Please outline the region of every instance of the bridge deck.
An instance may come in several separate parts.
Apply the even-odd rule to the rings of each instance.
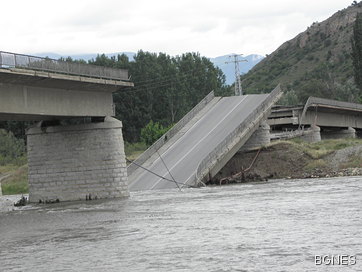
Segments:
[[[222,98],[207,112],[183,135],[165,151],[160,154],[161,158],[155,159],[150,167],[150,170],[162,176],[172,180],[172,178],[168,172],[167,168],[169,169],[173,177],[178,182],[190,184],[195,181],[195,175],[200,162],[219,144],[242,123],[249,114],[256,108],[261,105],[268,95],[246,95],[246,96]],[[129,187],[131,191],[154,189],[175,188],[176,184],[162,179],[144,170],[140,175],[129,177]],[[163,164],[162,159],[168,167]]]
[[[20,121],[61,119],[77,117],[101,117],[114,115],[114,109],[112,93],[126,87],[130,87],[134,84],[128,80],[128,70],[110,68],[84,64],[80,63],[74,63],[11,53],[0,51],[0,120],[18,120]]]
[[[286,107],[275,107],[268,119],[268,125],[276,127],[281,127],[309,125],[313,124],[322,127],[328,127],[341,128],[352,127],[356,129],[362,129],[362,104],[353,103],[314,97],[309,97],[309,98],[304,106]]]

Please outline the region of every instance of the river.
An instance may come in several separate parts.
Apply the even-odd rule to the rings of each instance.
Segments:
[[[0,200],[3,204],[0,213],[0,271],[304,271],[362,271],[362,177],[342,177],[340,178],[293,180],[276,180],[260,183],[252,183],[196,189],[152,191],[133,193],[129,199],[115,200],[102,200],[42,205],[30,205],[20,208],[10,208],[3,203],[17,200],[20,196],[12,197],[2,196]],[[345,258],[356,258],[354,265],[315,265],[315,255],[349,255]]]

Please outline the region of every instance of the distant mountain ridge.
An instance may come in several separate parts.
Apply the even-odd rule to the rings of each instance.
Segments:
[[[221,69],[225,75],[226,79],[226,84],[230,85],[234,83],[235,79],[234,64],[232,63],[227,64],[225,63],[231,60],[229,57],[231,55],[225,55],[213,58],[210,58],[210,60],[213,64]],[[74,59],[82,59],[88,61],[96,58],[98,54],[94,53],[95,54],[87,54],[65,55],[61,55],[56,53],[48,52],[43,53],[38,53],[34,55],[41,57],[48,57],[54,59],[67,58],[68,56]],[[260,55],[254,54],[239,58],[241,59],[246,59],[248,62],[243,62],[239,64],[241,75],[246,73],[265,57]],[[112,53],[104,54],[108,57],[116,56],[119,54],[123,54],[127,55],[130,61],[133,61],[135,53],[133,52],[120,52],[116,53]]]
[[[214,63],[214,65],[218,67],[222,70],[226,77],[226,84],[230,85],[234,83],[235,81],[235,71],[234,64],[232,63],[225,63],[234,60],[229,57],[233,54],[221,56],[214,58],[210,58],[210,61]],[[263,59],[264,59],[264,56],[253,54],[244,57],[242,56],[238,59],[242,60],[241,59],[247,60],[247,62],[240,62],[239,65],[241,75],[246,73],[251,69]]]

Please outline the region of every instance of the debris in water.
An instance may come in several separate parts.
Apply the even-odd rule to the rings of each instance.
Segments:
[[[27,202],[27,198],[22,195],[21,199],[17,202],[13,204],[15,205],[14,206],[18,207],[19,206],[24,206],[26,205],[28,201]]]

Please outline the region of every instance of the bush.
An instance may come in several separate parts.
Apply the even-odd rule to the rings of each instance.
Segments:
[[[4,195],[19,194],[23,194],[28,193],[28,180],[27,178],[28,168],[27,166],[23,166],[13,171],[10,177],[4,179],[2,183],[2,191]]]
[[[169,130],[171,126],[169,127],[164,127],[160,124],[157,122],[154,123],[152,120],[142,129],[141,130],[141,140],[149,146],[151,145],[164,134]]]
[[[25,155],[25,146],[23,140],[19,139],[18,139],[10,132],[8,132],[2,129],[0,129],[0,165],[4,165],[10,163],[20,165],[24,164],[26,162]]]

